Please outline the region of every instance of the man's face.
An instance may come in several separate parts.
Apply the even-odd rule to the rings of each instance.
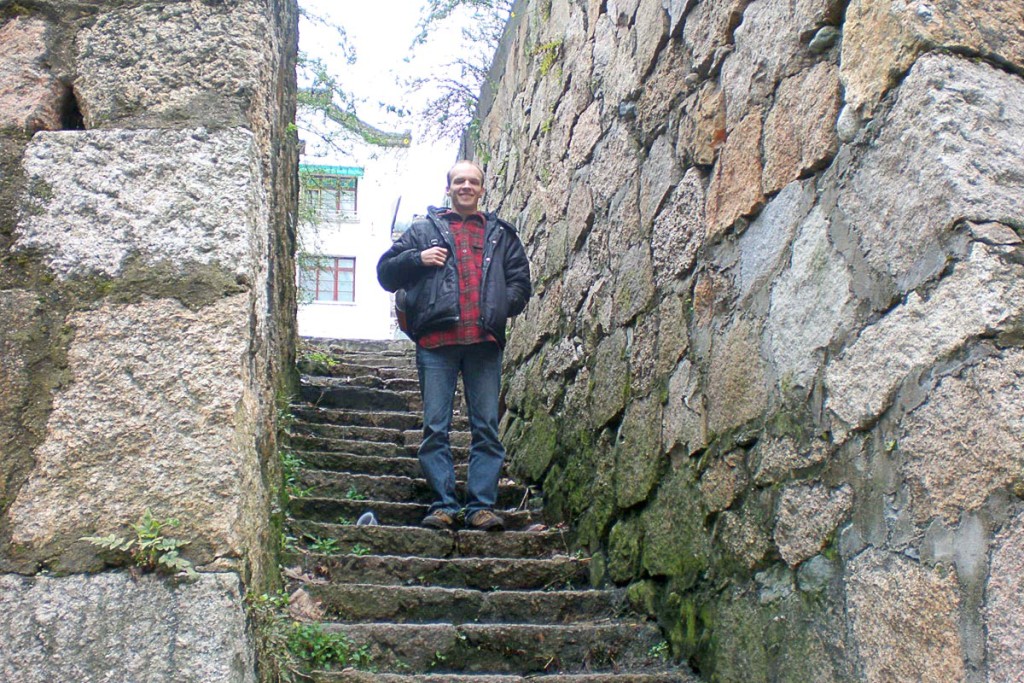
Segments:
[[[478,209],[478,204],[484,193],[482,175],[478,169],[471,164],[458,164],[450,170],[450,178],[447,193],[451,200],[453,209],[462,214],[475,213]]]

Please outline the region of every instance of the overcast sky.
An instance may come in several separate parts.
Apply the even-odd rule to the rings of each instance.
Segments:
[[[381,101],[416,110],[422,104],[399,85],[409,78],[436,73],[453,60],[460,45],[458,27],[454,22],[432,36],[428,42],[411,53],[410,48],[415,37],[423,3],[419,0],[300,0],[300,4],[310,12],[344,27],[349,45],[355,49],[357,61],[348,66],[337,48],[338,38],[332,31],[305,21],[300,22],[300,50],[312,57],[323,58],[338,76],[342,86],[357,97],[357,113],[364,121],[391,131],[413,130],[413,141],[400,183],[403,197],[402,216],[409,211],[422,212],[427,204],[439,204],[443,198],[444,174],[456,158],[456,143],[429,143],[417,128],[414,121],[390,115],[378,105]]]

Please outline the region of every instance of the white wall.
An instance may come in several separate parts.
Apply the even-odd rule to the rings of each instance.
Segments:
[[[322,222],[314,226],[302,225],[300,243],[302,250],[324,256],[355,258],[355,302],[310,302],[300,299],[298,310],[298,331],[301,336],[336,338],[391,339],[394,335],[391,311],[391,295],[382,289],[376,280],[376,264],[379,257],[391,244],[391,224],[400,191],[396,181],[399,166],[405,154],[405,149],[391,150],[377,150],[372,154],[359,154],[358,150],[345,158],[307,155],[303,159],[303,164],[361,166],[364,174],[359,180],[357,192],[358,221],[349,223],[337,222]]]

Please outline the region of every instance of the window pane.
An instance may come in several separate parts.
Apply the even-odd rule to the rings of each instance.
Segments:
[[[311,299],[315,298],[316,292],[316,272],[308,268],[302,268],[300,271],[300,289],[304,298],[312,300]]]

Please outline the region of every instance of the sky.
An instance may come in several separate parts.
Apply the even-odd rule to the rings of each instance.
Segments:
[[[411,129],[413,142],[402,164],[401,177],[396,181],[401,185],[402,201],[400,217],[408,218],[412,212],[421,213],[428,204],[440,204],[443,199],[445,173],[456,159],[457,144],[453,142],[435,143],[427,140],[410,119],[389,114],[378,105],[381,101],[416,110],[423,101],[402,89],[401,82],[409,78],[437,73],[455,58],[459,43],[459,28],[455,22],[430,37],[428,42],[411,51],[423,5],[421,0],[300,0],[300,4],[311,13],[323,17],[345,29],[348,44],[356,51],[356,62],[349,66],[337,46],[338,36],[331,30],[303,20],[300,24],[299,51],[325,60],[337,74],[341,85],[356,97],[356,111],[363,120],[385,130],[396,132]]]

